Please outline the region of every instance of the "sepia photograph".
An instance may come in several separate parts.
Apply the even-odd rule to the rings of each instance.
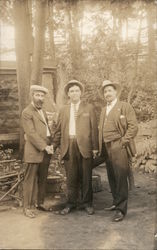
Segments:
[[[0,0],[0,249],[7,249],[74,250],[157,250],[157,66],[157,0]]]

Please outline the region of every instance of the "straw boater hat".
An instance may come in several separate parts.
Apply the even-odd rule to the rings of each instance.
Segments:
[[[104,88],[108,86],[112,86],[116,89],[118,94],[120,93],[121,87],[118,83],[112,82],[110,80],[106,80],[104,81],[103,82],[103,83],[100,89],[100,92],[101,96],[104,96]]]
[[[45,94],[49,93],[48,92],[48,89],[40,85],[31,85],[30,89],[31,93],[36,92],[34,91],[39,91],[44,93]]]
[[[68,94],[69,88],[75,85],[79,87],[81,90],[81,92],[84,92],[84,87],[82,83],[76,80],[71,80],[65,85],[64,89],[66,96]]]

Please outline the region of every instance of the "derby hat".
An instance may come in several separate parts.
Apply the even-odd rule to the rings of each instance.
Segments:
[[[114,87],[117,91],[119,93],[121,89],[121,87],[118,83],[112,82],[109,80],[104,80],[100,89],[100,92],[101,96],[104,96],[104,88],[108,86],[110,86]]]
[[[66,96],[68,92],[70,87],[74,86],[74,85],[78,86],[81,90],[81,92],[84,92],[84,87],[82,83],[76,80],[71,80],[65,85],[64,89]]]
[[[39,91],[44,93],[45,94],[49,93],[48,92],[48,89],[40,85],[31,85],[30,88],[31,93],[32,92]]]

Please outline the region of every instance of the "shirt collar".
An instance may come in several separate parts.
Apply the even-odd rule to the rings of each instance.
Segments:
[[[71,107],[74,107],[72,106],[76,105],[76,108],[78,108],[80,104],[80,100],[78,103],[74,104],[75,103],[71,103]]]

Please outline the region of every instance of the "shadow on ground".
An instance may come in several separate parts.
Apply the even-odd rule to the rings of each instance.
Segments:
[[[104,249],[108,250],[112,249],[137,250],[156,250],[155,243],[155,232],[157,231],[156,222],[156,179],[147,175],[135,173],[135,181],[138,188],[131,192],[129,197],[128,214],[122,222],[116,223],[112,221],[113,212],[108,212],[104,211],[103,207],[110,205],[112,201],[110,192],[109,192],[105,168],[99,167],[94,171],[101,175],[103,186],[103,191],[94,194],[94,200],[95,214],[91,216],[87,215],[84,210],[76,210],[66,216],[62,216],[53,212],[39,212],[37,217],[34,219],[30,219],[23,216],[22,209],[13,207],[12,209],[3,211],[0,212],[0,226],[1,230],[0,237],[0,248],[5,249],[9,248],[14,249],[89,249]],[[65,201],[65,197],[59,197],[58,194],[55,198],[47,197],[46,204],[51,205],[55,205],[55,210],[63,207]]]

